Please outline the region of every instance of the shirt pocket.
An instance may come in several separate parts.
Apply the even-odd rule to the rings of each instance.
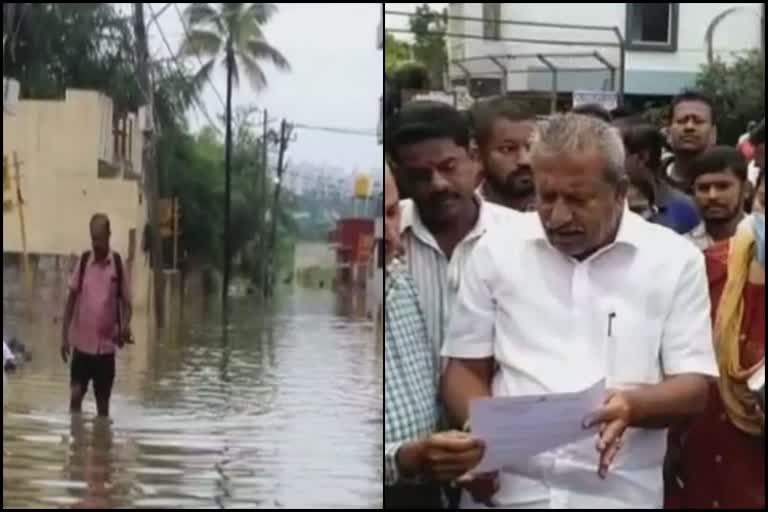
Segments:
[[[608,385],[612,387],[627,388],[659,383],[661,374],[659,353],[661,342],[661,324],[646,315],[638,315],[633,318],[623,319],[614,316],[609,329],[607,340],[607,362]]]

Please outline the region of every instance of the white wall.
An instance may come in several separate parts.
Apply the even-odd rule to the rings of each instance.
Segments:
[[[761,3],[679,3],[678,50],[673,53],[638,51],[627,51],[627,71],[679,72],[696,73],[706,61],[704,37],[708,24],[719,14],[729,8],[738,6],[745,9],[725,19],[716,33],[715,47],[719,54],[726,59],[736,52],[759,47],[761,34],[760,22]],[[502,3],[502,16],[504,20],[616,26],[624,35],[627,3]],[[469,39],[461,41],[448,40],[449,52],[460,57],[463,49],[464,57],[493,54],[526,53],[567,53],[590,52],[598,48],[593,45],[563,46],[527,43],[511,43]],[[616,41],[611,32],[502,25],[502,37],[512,38],[545,39],[563,41],[607,42]],[[473,17],[482,17],[482,4],[478,3],[451,4],[451,14]],[[482,23],[474,21],[453,22],[449,32],[482,35]],[[498,77],[500,73],[497,67],[487,62],[468,64],[472,71]],[[595,60],[552,59],[556,65],[567,67],[595,67]],[[523,89],[527,87],[529,77],[525,74],[511,74],[509,78],[510,89]],[[619,65],[619,52],[611,49],[598,49],[608,60]],[[534,60],[521,60],[509,66],[514,69],[524,69],[531,65],[541,66]],[[452,69],[452,77],[462,76],[458,70]]]

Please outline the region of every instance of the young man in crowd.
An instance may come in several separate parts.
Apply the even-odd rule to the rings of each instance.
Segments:
[[[710,99],[697,91],[686,91],[672,99],[668,127],[669,141],[673,154],[673,158],[664,164],[665,177],[674,185],[688,194],[692,183],[691,170],[692,161],[706,150],[716,144],[717,139],[716,116],[714,105]]]
[[[514,102],[504,97],[497,97],[480,103],[473,112],[474,133],[483,170],[482,196],[487,201],[519,211],[530,211],[534,209],[535,195],[529,157],[531,141],[536,121],[534,115],[518,102]]]
[[[705,413],[675,428],[670,435],[670,461],[667,479],[667,508],[714,509],[765,509],[765,415],[758,398],[748,388],[748,381],[765,363],[765,216],[763,212],[754,214],[753,223],[746,229],[742,229],[732,238],[705,251],[714,326],[716,351],[720,373],[719,380],[710,385],[709,399]],[[762,200],[764,208],[764,185],[762,185]]]
[[[702,220],[699,225],[684,236],[702,250],[706,249],[718,242],[726,240],[735,234],[739,225],[745,217],[744,208],[747,191],[747,163],[739,150],[731,147],[717,146],[704,152],[691,162],[689,174],[692,181],[693,196]]]
[[[648,181],[653,189],[658,210],[652,221],[670,228],[679,234],[683,234],[688,232],[698,225],[699,219],[695,206],[691,198],[670,184],[668,180],[663,176],[662,165],[662,155],[664,143],[663,135],[656,127],[646,124],[628,124],[621,129],[626,153],[626,168],[630,179]]]

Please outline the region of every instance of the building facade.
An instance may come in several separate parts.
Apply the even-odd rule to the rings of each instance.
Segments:
[[[383,96],[380,99],[380,113],[378,125],[377,129],[377,133],[378,143],[381,145],[383,142]],[[383,50],[384,42],[384,34],[383,15],[382,11],[382,17],[378,26],[377,31],[377,50]]]
[[[131,276],[135,301],[139,306],[146,300],[149,283],[148,260],[141,246],[147,215],[142,190],[142,166],[143,134],[137,113],[116,113],[111,99],[95,91],[67,90],[64,100],[21,100],[3,118],[4,192],[3,239],[4,262],[20,261],[19,257],[24,251],[36,266],[47,271],[68,273],[72,264],[63,264],[90,248],[89,221],[94,212],[106,213],[111,219],[112,247],[121,253]]]
[[[727,60],[735,54],[763,47],[763,3],[451,3],[448,8],[449,20],[448,33],[467,37],[450,37],[447,42],[450,62],[449,77],[455,83],[471,76],[475,81],[475,88],[486,88],[490,93],[522,91],[549,91],[554,87],[561,95],[578,91],[607,91],[618,87],[622,53],[618,46],[617,31],[626,42],[624,54],[625,64],[624,89],[627,96],[669,96],[693,85],[701,66],[707,62],[706,32],[711,23],[725,12],[731,11],[718,26],[713,38],[715,55]]]

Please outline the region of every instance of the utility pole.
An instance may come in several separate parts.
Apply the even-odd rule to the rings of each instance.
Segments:
[[[271,210],[271,231],[267,256],[268,260],[267,271],[265,278],[265,290],[267,296],[272,296],[274,285],[276,239],[277,231],[278,218],[277,214],[282,186],[282,179],[285,168],[285,154],[288,142],[291,136],[292,128],[283,118],[281,125],[277,173],[277,182],[275,187]]]
[[[157,131],[154,104],[154,86],[151,79],[149,65],[149,53],[143,3],[134,3],[134,33],[136,41],[137,67],[137,76],[141,91],[148,114],[147,119],[151,121],[151,126],[145,134],[143,153],[144,183],[147,199],[147,211],[149,219],[150,259],[153,277],[152,281],[155,316],[158,327],[162,327],[164,323],[164,316],[162,278],[162,243],[160,235],[159,202],[159,178],[155,154],[157,139]]]
[[[225,317],[228,309],[228,303],[231,260],[232,256],[231,251],[231,167],[232,141],[232,88],[234,61],[233,41],[231,36],[227,39],[226,54],[227,78],[226,105],[226,129],[225,152],[225,205],[224,214],[225,218],[224,241],[224,261],[222,289],[222,298],[223,310]]]
[[[259,254],[257,276],[261,285],[263,294],[266,296],[266,284],[264,280],[266,273],[267,243],[266,223],[267,201],[268,193],[267,186],[268,164],[269,139],[268,118],[268,111],[264,108],[263,117],[262,171],[259,177],[260,184],[260,198],[262,207],[259,213],[258,225],[259,233],[259,244],[258,242]]]
[[[31,300],[31,290],[32,288],[31,273],[29,265],[29,256],[27,247],[26,227],[24,213],[24,201],[22,193],[20,171],[21,163],[16,152],[14,150],[13,155],[14,176],[16,188],[16,202],[19,221],[22,251],[22,266],[24,277],[25,292],[27,301]]]

